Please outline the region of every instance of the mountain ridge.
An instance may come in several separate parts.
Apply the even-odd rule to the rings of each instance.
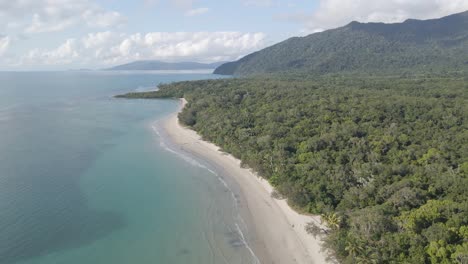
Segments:
[[[397,72],[413,70],[425,71],[456,70],[468,68],[468,43],[468,11],[435,19],[424,20],[408,19],[403,22],[390,24],[380,23],[362,23],[354,21],[342,27],[312,34],[304,37],[294,37],[246,56],[237,61],[226,63],[215,69],[214,74],[231,75],[246,75],[285,72],[300,72],[320,74],[346,72]]]

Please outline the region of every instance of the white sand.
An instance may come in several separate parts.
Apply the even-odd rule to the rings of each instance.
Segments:
[[[249,213],[257,238],[252,246],[256,254],[263,263],[276,263],[280,264],[299,263],[327,263],[325,253],[321,252],[321,242],[305,232],[305,225],[312,221],[320,224],[319,217],[299,214],[290,207],[285,200],[278,200],[271,197],[272,187],[267,181],[262,179],[247,169],[240,167],[240,160],[220,151],[216,145],[202,140],[196,132],[180,125],[178,121],[177,114],[173,114],[162,126],[169,137],[174,143],[189,152],[202,157],[223,168],[226,177],[232,177],[239,185],[247,205]],[[181,110],[186,103],[185,99],[181,99]]]

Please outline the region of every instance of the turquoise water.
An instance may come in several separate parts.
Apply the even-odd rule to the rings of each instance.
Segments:
[[[122,100],[111,98],[115,94],[153,89],[156,84],[181,80],[216,78],[212,75],[190,74],[116,74],[93,72],[48,72],[44,73],[0,73],[0,264],[21,263],[27,264],[64,263],[250,263],[255,261],[240,232],[238,214],[232,193],[217,176],[191,157],[168,151],[167,144],[154,130],[158,122],[176,110],[178,102],[169,100]]]

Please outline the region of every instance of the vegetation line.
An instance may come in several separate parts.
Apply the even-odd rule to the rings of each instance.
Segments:
[[[464,78],[364,78],[324,77],[311,80],[290,78],[286,80],[275,78],[230,79],[183,82],[160,86],[160,90],[155,92],[126,94],[126,98],[186,98],[188,103],[179,116],[182,123],[194,129],[205,139],[218,145],[266,178],[297,208],[305,212],[323,214],[328,220],[330,230],[325,245],[334,250],[338,259],[344,263],[465,263],[468,259],[468,85]]]

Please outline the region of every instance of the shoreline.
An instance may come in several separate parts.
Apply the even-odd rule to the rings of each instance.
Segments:
[[[319,217],[299,214],[290,207],[285,200],[279,200],[271,197],[272,187],[266,180],[256,175],[249,169],[241,168],[239,160],[228,154],[220,151],[219,147],[202,139],[196,132],[183,126],[179,122],[177,114],[185,107],[186,100],[182,98],[178,110],[162,123],[161,127],[174,145],[189,153],[207,160],[214,165],[222,169],[222,174],[230,181],[234,181],[240,189],[245,204],[241,210],[243,214],[247,214],[249,233],[254,232],[254,239],[249,244],[262,263],[279,263],[283,264],[294,263],[328,263],[326,253],[321,251],[321,241],[308,234],[305,229],[306,224],[313,221],[319,223]]]

